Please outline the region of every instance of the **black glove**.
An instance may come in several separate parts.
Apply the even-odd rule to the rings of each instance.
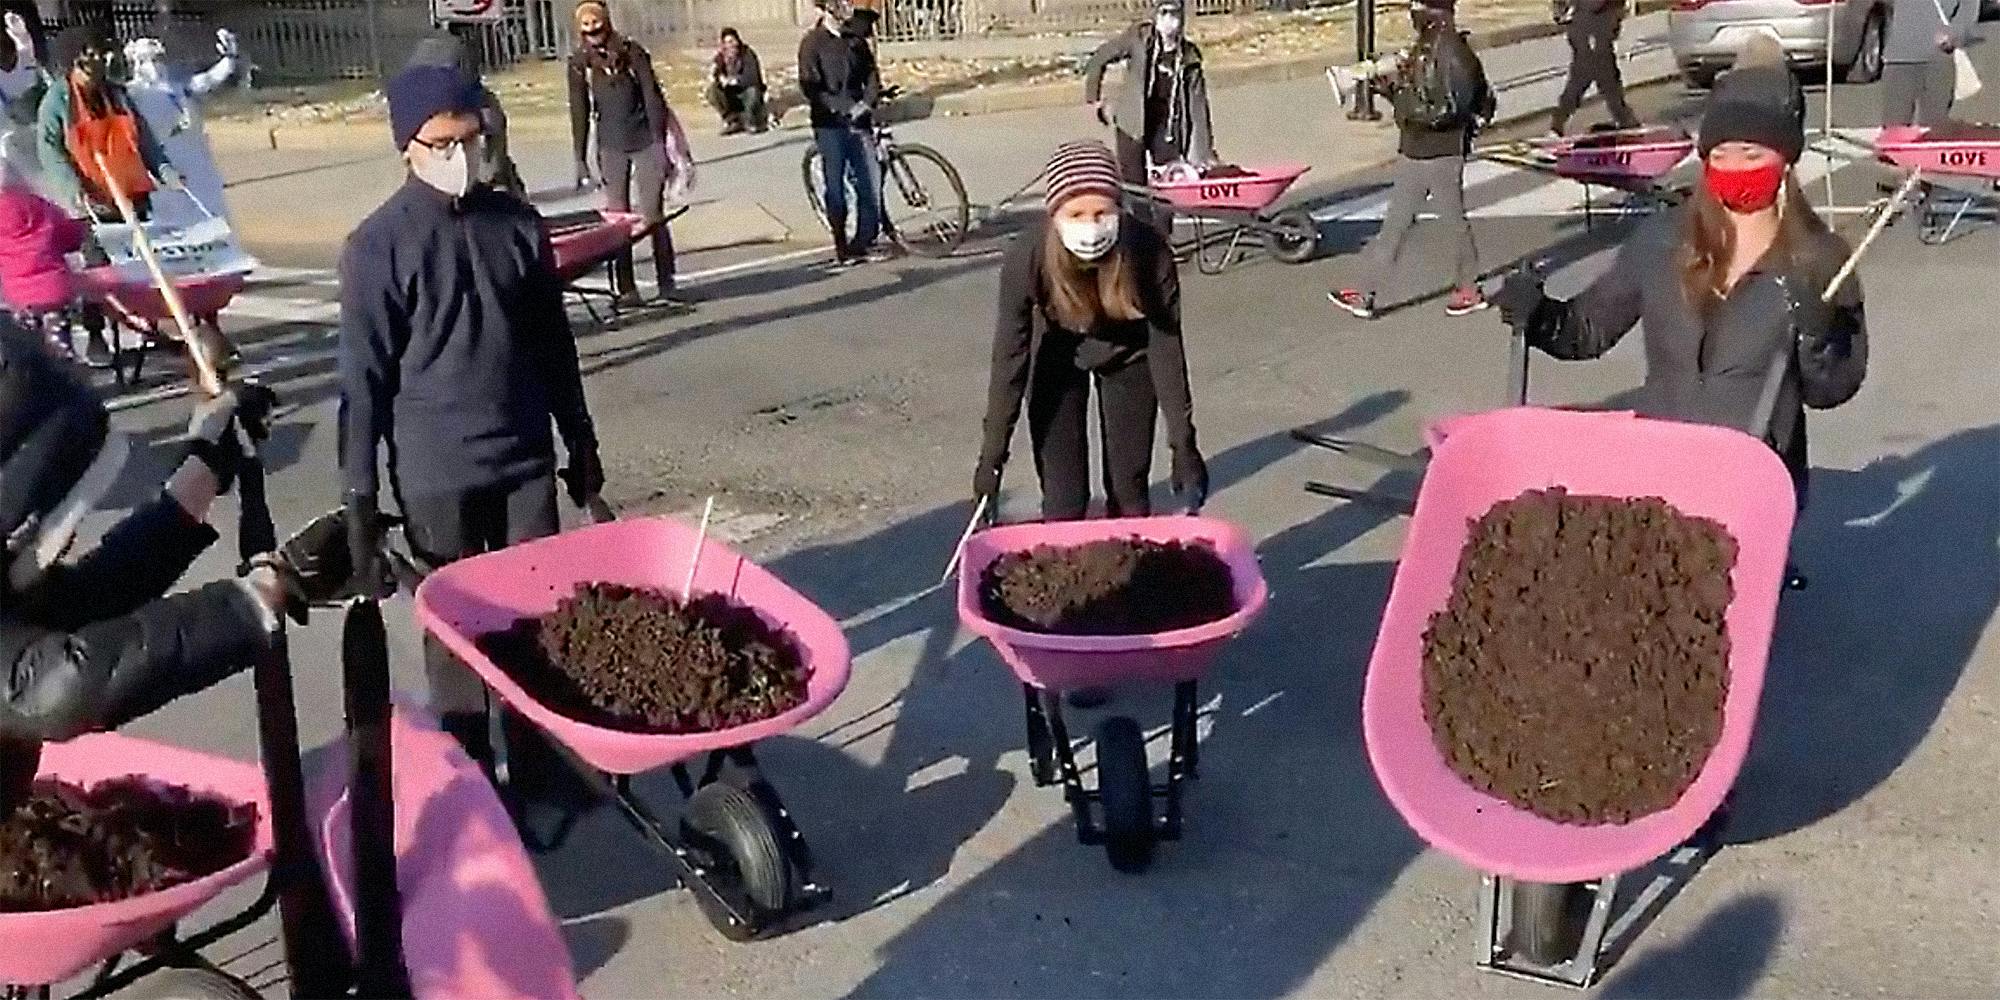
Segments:
[[[384,600],[395,593],[396,585],[384,545],[385,519],[377,507],[376,497],[372,494],[349,493],[343,515],[349,563],[352,569],[344,591],[347,596]]]
[[[872,110],[866,103],[856,102],[847,110],[847,117],[854,128],[861,129],[866,127],[870,119]]]
[[[997,517],[1004,460],[981,460],[975,475],[973,486],[973,501],[976,506],[984,501],[983,519],[990,523]]]
[[[237,425],[238,412],[242,399],[234,388],[196,404],[187,428],[186,443],[188,454],[206,465],[216,478],[218,494],[226,494],[231,490],[246,457]]]
[[[1499,309],[1503,322],[1511,329],[1520,329],[1530,323],[1536,311],[1546,299],[1543,276],[1531,269],[1521,268],[1507,275],[1492,302]]]
[[[1175,496],[1183,501],[1189,514],[1199,513],[1205,504],[1209,494],[1210,484],[1208,469],[1198,449],[1191,445],[1186,447],[1172,449],[1172,486]]]
[[[571,450],[569,457],[570,465],[557,473],[565,485],[569,497],[575,506],[583,508],[591,498],[600,496],[605,484],[605,475],[595,444]]]
[[[326,513],[314,519],[280,545],[276,557],[295,578],[299,595],[309,604],[327,604],[337,600],[349,592],[354,576],[354,564],[349,544],[347,511],[343,508]],[[393,524],[394,519],[384,515],[379,519],[383,530]]]

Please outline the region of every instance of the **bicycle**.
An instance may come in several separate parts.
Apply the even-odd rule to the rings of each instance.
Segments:
[[[882,183],[881,200],[882,232],[906,252],[925,257],[939,258],[951,255],[967,238],[971,221],[970,204],[959,172],[942,154],[926,145],[896,142],[891,127],[880,121],[879,114],[870,134]],[[810,206],[823,225],[827,225],[823,199],[823,168],[817,146],[807,149],[801,163],[802,179]],[[877,104],[878,108],[896,98],[900,88],[885,88]]]

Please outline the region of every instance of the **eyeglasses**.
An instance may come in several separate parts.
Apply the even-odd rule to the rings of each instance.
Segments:
[[[476,132],[473,136],[438,140],[428,140],[420,136],[413,136],[411,142],[434,152],[448,159],[454,158],[470,143],[480,137]]]

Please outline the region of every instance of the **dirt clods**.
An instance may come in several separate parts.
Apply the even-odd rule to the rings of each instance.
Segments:
[[[1725,613],[1731,601],[1737,543],[1718,522],[1683,515],[1661,499],[1576,496],[1554,489],[1529,491],[1494,506],[1472,523],[1447,606],[1432,616],[1424,637],[1423,680],[1425,714],[1449,767],[1474,786],[1548,819],[1582,825],[1623,823],[1672,806],[1697,776],[1720,735],[1729,678]]]
[[[985,568],[980,579],[980,596],[985,615],[1000,624],[1029,631],[1081,635],[1130,635],[1163,632],[1219,621],[1236,611],[1236,602],[1229,567],[1211,546],[1199,543],[1161,542],[1130,538],[1098,541],[1072,547],[1043,546],[1001,556]]]
[[[511,629],[482,636],[480,648],[542,703],[590,724],[633,732],[680,734],[713,731],[760,721],[790,710],[806,700],[808,674],[802,652],[794,636],[766,622],[756,611],[717,594],[698,594],[690,605],[657,590],[594,583],[581,585],[547,617],[519,619]]]
[[[31,796],[0,821],[0,912],[41,912],[115,901],[180,885],[215,873],[246,859],[253,849],[257,812],[255,806],[228,802],[180,788],[132,776],[104,781],[88,788],[57,780],[36,780]]]

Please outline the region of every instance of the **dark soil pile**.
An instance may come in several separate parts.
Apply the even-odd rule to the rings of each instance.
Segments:
[[[46,911],[114,901],[176,886],[218,872],[247,858],[253,849],[256,820],[255,806],[228,802],[133,777],[105,781],[90,788],[53,780],[36,781],[31,796],[0,821],[0,912]]]
[[[1196,626],[1223,619],[1237,610],[1230,569],[1210,545],[1128,539],[1103,540],[1074,547],[1043,546],[998,557],[981,573],[980,594],[984,613],[994,622],[1028,631],[1080,635],[1127,635],[1155,633]]]
[[[480,648],[539,701],[578,720],[609,728],[646,733],[706,732],[759,721],[785,712],[805,701],[808,675],[801,650],[793,636],[767,623],[756,611],[716,594],[698,595],[690,605],[656,590],[597,583],[581,585],[547,617],[519,619],[511,629],[482,636]]]
[[[1529,492],[1496,505],[1473,522],[1447,607],[1432,616],[1424,638],[1424,709],[1437,745],[1454,771],[1477,787],[1548,819],[1577,824],[1623,823],[1671,806],[1695,779],[1720,735],[1728,683],[1725,613],[1731,599],[1737,542],[1715,521],[1683,515],[1662,500],[1569,495],[1559,489]]]

